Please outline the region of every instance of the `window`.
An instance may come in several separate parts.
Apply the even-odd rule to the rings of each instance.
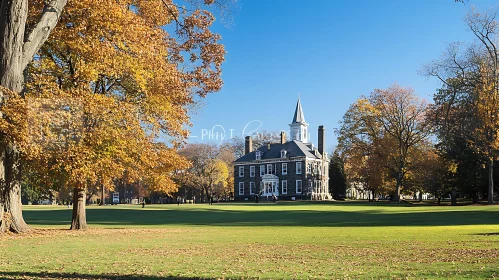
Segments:
[[[296,193],[298,194],[302,193],[302,181],[300,180],[296,180]]]
[[[239,195],[244,195],[244,182],[239,182]]]
[[[302,174],[302,162],[296,162],[296,174]]]
[[[261,160],[261,153],[258,149],[255,154],[256,158],[256,160]]]
[[[265,174],[265,166],[264,165],[260,165],[260,176],[264,176]]]
[[[286,158],[286,152],[287,154],[286,150],[281,150],[281,158]]]
[[[268,164],[267,167],[267,174],[272,174],[272,164]]]
[[[255,193],[255,182],[250,182],[250,193],[251,195]]]
[[[240,167],[239,168],[239,177],[244,177],[244,167],[242,166]]]
[[[286,175],[287,173],[287,163],[282,163],[282,175]]]
[[[282,182],[282,194],[287,194],[287,182],[288,181],[284,180]]]
[[[311,173],[311,163],[308,163],[307,166],[307,173]]]
[[[250,166],[250,177],[255,177],[255,166]]]

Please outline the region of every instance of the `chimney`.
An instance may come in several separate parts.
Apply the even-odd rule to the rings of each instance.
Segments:
[[[323,125],[320,125],[318,129],[318,150],[321,155],[324,155],[325,141],[325,129]]]
[[[252,140],[251,136],[246,136],[245,139],[245,154],[247,154],[251,152],[252,152],[253,149],[252,144]]]
[[[284,131],[281,131],[280,137],[281,135],[281,142],[279,143],[284,144],[286,141],[286,135]]]

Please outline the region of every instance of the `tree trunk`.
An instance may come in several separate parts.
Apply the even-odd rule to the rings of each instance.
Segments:
[[[491,156],[491,158],[489,158],[488,167],[489,165],[488,178],[488,204],[494,204],[494,191],[493,172],[493,166],[494,160]]]
[[[205,191],[205,195],[208,202],[212,201],[211,200],[210,192],[209,191],[209,187],[203,187],[204,191]]]
[[[85,204],[86,193],[84,189],[79,188],[75,188],[74,190],[73,199],[73,206],[72,217],[71,230],[83,230],[87,229],[86,217]]]
[[[4,165],[4,175],[5,181],[2,196],[4,203],[4,209],[0,227],[2,232],[9,231],[17,233],[22,233],[29,232],[30,229],[23,219],[22,212],[21,194],[20,173],[20,169],[18,165],[18,156],[16,151],[12,148],[4,150],[6,156],[3,161]]]
[[[101,189],[101,201],[100,205],[102,206],[105,205],[105,188],[104,184],[102,184]]]
[[[18,0],[16,1],[1,1],[0,10],[0,85],[14,92],[18,93],[22,91],[24,81],[22,59],[25,28],[25,24],[27,16],[27,0]],[[0,230],[4,231],[10,231],[18,233],[30,231],[22,216],[21,192],[19,180],[20,173],[18,155],[14,147],[3,134],[0,138],[1,151],[0,174],[0,179],[3,184],[0,198],[2,211]],[[0,102],[3,102],[4,93],[0,91]],[[4,117],[1,113],[0,117]]]
[[[453,185],[451,192],[451,206],[457,206],[457,192],[454,186]]]
[[[402,181],[401,175],[400,172],[397,176],[396,185],[396,191],[394,196],[392,201],[399,202],[401,201],[400,197],[400,193]]]
[[[2,207],[2,218],[0,222],[0,231],[3,232],[9,231],[17,233],[22,233],[30,231],[30,229],[25,222],[22,215],[21,190],[20,178],[21,174],[19,163],[19,157],[16,148],[4,138],[1,141],[0,151],[1,157],[0,177],[3,182],[2,187],[1,200],[3,204]]]
[[[38,23],[30,30],[29,34],[25,32],[28,9],[28,0],[2,0],[0,4],[0,86],[5,88],[17,94],[21,94],[24,86],[24,70],[35,54],[46,40],[59,19],[60,14],[68,0],[55,0],[47,1]],[[22,213],[19,177],[20,175],[18,153],[14,144],[4,135],[0,135],[0,144],[3,148],[0,152],[0,179],[2,183],[0,201],[0,230],[5,231],[9,230],[18,233],[29,231],[29,228],[23,220]],[[0,90],[0,104],[6,94]],[[0,113],[0,119],[4,114]],[[9,171],[12,176],[9,177]]]
[[[419,202],[422,202],[423,200],[423,192],[424,191],[420,190],[419,195]]]

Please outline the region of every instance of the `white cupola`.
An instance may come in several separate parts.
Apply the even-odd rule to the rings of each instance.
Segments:
[[[295,140],[300,141],[304,143],[308,143],[308,130],[307,132],[308,125],[305,121],[305,120],[302,108],[299,97],[298,100],[295,111],[293,120],[291,124],[289,124],[290,128],[291,137],[291,141]]]

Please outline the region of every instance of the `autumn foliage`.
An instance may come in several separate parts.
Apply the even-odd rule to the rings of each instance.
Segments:
[[[125,176],[128,181],[142,181],[152,191],[170,193],[176,190],[176,184],[171,178],[173,171],[189,167],[189,162],[176,152],[188,134],[189,111],[196,102],[207,94],[221,89],[221,65],[224,60],[224,46],[218,43],[220,36],[209,31],[214,19],[211,13],[201,8],[190,10],[165,0],[121,1],[81,0],[69,2],[64,9],[56,27],[29,67],[25,93],[21,95],[10,94],[3,105],[3,110],[6,116],[0,123],[0,130],[17,143],[24,160],[39,163],[38,172],[50,172],[64,178],[65,186],[74,189],[74,193],[85,191],[88,186],[101,186],[113,189],[114,181]],[[37,11],[43,7],[45,1],[31,1],[28,23],[37,21]],[[76,207],[84,207],[84,202]]]

